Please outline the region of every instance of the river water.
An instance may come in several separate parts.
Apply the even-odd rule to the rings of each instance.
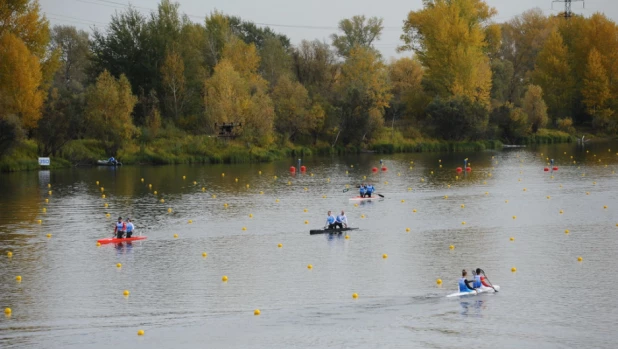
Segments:
[[[289,175],[295,159],[271,164],[191,166],[128,166],[116,169],[104,167],[0,174],[0,308],[11,307],[11,316],[0,315],[0,348],[456,348],[615,348],[618,319],[618,263],[617,190],[618,144],[600,144],[583,148],[567,145],[471,153],[371,155],[303,159],[307,174]],[[501,286],[500,293],[457,298],[445,298],[454,291],[462,269],[483,268],[492,282]],[[144,241],[128,244],[96,246],[96,239],[110,237],[116,217],[131,217]],[[309,235],[309,230],[323,227],[327,210],[345,210],[351,225],[362,229],[343,236]],[[372,182],[385,198],[355,205],[349,200],[356,192],[342,190],[363,181]],[[455,170],[467,156],[473,170],[458,177]],[[558,171],[544,172],[547,157],[555,159]],[[388,171],[371,173],[382,158]]]

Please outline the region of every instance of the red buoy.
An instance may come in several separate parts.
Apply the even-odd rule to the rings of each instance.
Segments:
[[[380,169],[384,172],[388,171],[387,170],[387,167],[383,167]]]
[[[374,173],[379,171],[378,170],[376,167],[373,167],[372,169],[372,173],[373,171]]]
[[[558,167],[553,167],[553,170],[556,171],[558,170]]]
[[[469,172],[471,172],[472,168],[471,170],[471,167],[466,167],[466,171]]]
[[[302,172],[306,172],[306,168],[304,165],[300,167],[300,171]]]
[[[296,171],[296,168],[293,166],[291,166],[289,171],[293,173],[297,172]]]
[[[456,169],[456,173],[457,172],[459,173],[463,171],[461,167],[457,167]]]
[[[547,168],[546,166],[544,169],[545,172],[548,172],[549,170],[548,166]]]

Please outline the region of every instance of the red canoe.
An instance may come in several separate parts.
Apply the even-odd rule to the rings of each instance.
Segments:
[[[97,242],[101,243],[102,244],[113,243],[132,242],[130,241],[144,240],[148,237],[144,236],[134,236],[136,237],[126,238],[109,238],[97,240]]]

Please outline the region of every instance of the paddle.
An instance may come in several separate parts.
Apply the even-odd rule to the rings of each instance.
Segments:
[[[381,194],[377,193],[376,194],[382,198],[385,198],[385,196]]]
[[[484,271],[484,270],[481,269],[482,274],[484,275],[485,279],[487,279],[487,280],[490,285],[494,290],[497,293],[498,292],[490,281],[487,277]]]

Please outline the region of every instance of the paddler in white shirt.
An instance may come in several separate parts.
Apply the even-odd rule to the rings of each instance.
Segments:
[[[347,228],[348,224],[347,218],[343,210],[342,209],[340,216],[339,214],[336,218],[336,221],[334,225],[340,229],[345,228]]]
[[[118,239],[122,239],[126,229],[126,225],[125,224],[122,220],[122,217],[118,217],[118,221],[116,222],[115,227],[114,233]]]

